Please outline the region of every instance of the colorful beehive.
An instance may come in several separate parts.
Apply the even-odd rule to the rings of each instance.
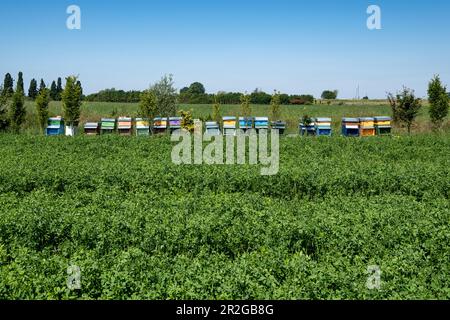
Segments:
[[[217,122],[206,122],[205,125],[205,134],[213,136],[217,136],[221,134],[220,128]]]
[[[224,135],[236,135],[236,117],[223,117],[223,130]]]
[[[119,117],[118,120],[118,131],[119,135],[123,135],[130,136],[132,135],[132,118],[126,117]]]
[[[155,134],[160,133],[162,133],[166,132],[168,123],[168,119],[166,118],[156,117],[154,120],[153,130]]]
[[[278,130],[279,132],[279,134],[284,134],[284,133],[286,129],[286,122],[280,121],[274,121],[276,122],[272,122],[271,125],[272,130]]]
[[[364,137],[369,136],[375,136],[376,134],[375,128],[374,119],[373,117],[362,117],[364,118],[359,118],[360,134],[360,136]]]
[[[181,124],[182,118],[180,117],[170,117],[169,120],[169,125],[171,133],[177,130],[180,130],[181,128]]]
[[[254,124],[255,122],[255,128],[257,131],[264,130],[268,130],[269,128],[269,118],[267,117],[255,117]]]
[[[299,127],[300,135],[305,136],[312,136],[316,135],[315,119],[311,119],[312,122],[310,124],[306,125],[305,124],[301,122],[299,125]]]
[[[48,119],[48,124],[46,130],[46,134],[47,136],[51,136],[64,135],[64,121],[62,117],[53,117]]]
[[[374,121],[376,132],[379,135],[390,135],[392,130],[391,121],[393,120],[389,117],[375,117],[374,120],[376,121]]]
[[[149,136],[150,132],[150,125],[148,120],[146,119],[140,118],[136,118],[136,135],[139,136]]]
[[[331,136],[332,132],[332,126],[331,128],[332,119],[330,118],[317,118],[315,122],[315,128],[317,137],[318,136]]]
[[[100,129],[102,134],[109,134],[114,133],[116,125],[116,120],[111,118],[102,118],[101,121],[101,127]]]
[[[98,130],[99,126],[97,122],[87,122],[84,126],[84,133],[87,135],[97,135],[99,134]]]
[[[343,118],[342,121],[342,135],[348,137],[358,137],[360,133],[359,128],[359,119],[357,118]]]
[[[247,132],[249,130],[253,129],[254,121],[255,120],[251,117],[239,117],[239,129],[243,131],[243,132]]]

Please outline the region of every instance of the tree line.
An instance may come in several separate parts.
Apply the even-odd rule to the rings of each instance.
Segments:
[[[25,93],[24,89],[23,74],[22,72],[19,72],[17,82],[17,87],[15,91],[14,86],[14,80],[9,72],[4,77],[1,93],[0,94],[5,97],[10,98],[13,96],[16,90],[19,90]],[[48,87],[44,80],[41,77],[40,81],[39,86],[37,80],[33,78],[30,81],[26,97],[32,100],[35,100],[39,93],[44,89]],[[49,96],[51,100],[56,101],[61,101],[62,97],[61,95],[63,91],[62,82],[62,78],[58,76],[58,79],[51,82],[49,89]]]
[[[205,86],[199,82],[194,82],[188,87],[184,87],[176,93],[178,102],[184,104],[214,104],[217,99],[222,104],[240,104],[242,95],[248,93],[234,92],[228,92],[220,91],[215,94],[206,93]],[[111,102],[136,103],[140,101],[140,95],[144,92],[135,90],[131,91],[118,90],[114,88],[106,89],[86,96],[84,100],[94,102]],[[306,94],[300,95],[290,95],[280,93],[280,105],[310,105],[315,103],[315,99],[313,95]],[[259,89],[255,89],[250,95],[250,101],[252,104],[269,105],[273,96]]]
[[[66,123],[70,126],[76,125],[79,119],[81,103],[83,95],[82,85],[76,76],[70,76],[66,78],[66,85],[63,89],[61,77],[51,83],[50,90],[46,85],[42,78],[38,90],[37,85],[37,80],[31,79],[28,94],[28,98],[34,101],[39,124],[41,130],[43,133],[47,125],[49,113],[48,108],[51,100],[62,102]],[[25,94],[23,78],[23,73],[19,72],[15,90],[14,87],[14,80],[9,73],[6,74],[3,83],[0,87],[0,131],[4,131],[9,130],[15,133],[19,132],[25,120],[27,111],[25,105]]]

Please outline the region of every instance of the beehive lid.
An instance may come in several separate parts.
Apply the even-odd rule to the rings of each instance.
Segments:
[[[98,127],[98,123],[94,122],[89,122],[85,124],[84,127],[86,129],[97,129]]]
[[[328,123],[332,122],[332,118],[318,118],[317,117],[316,122],[324,122]]]
[[[359,121],[359,119],[357,118],[342,118],[342,122],[351,123],[358,123]]]
[[[218,127],[218,123],[216,122],[206,122],[205,125],[205,127],[210,128],[216,128]]]
[[[224,117],[223,116],[223,121],[236,121],[236,117],[228,116]]]
[[[372,117],[362,117],[358,119],[362,122],[373,122],[374,120],[374,118]]]
[[[381,116],[373,118],[377,121],[392,121],[392,118],[390,117],[384,116]]]

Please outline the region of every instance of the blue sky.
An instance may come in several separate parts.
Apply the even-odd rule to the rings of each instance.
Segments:
[[[10,72],[16,79],[18,71],[23,71],[27,87],[31,78],[43,78],[47,83],[59,76],[79,75],[86,93],[112,87],[128,90],[145,88],[165,74],[172,73],[178,89],[196,81],[203,82],[208,92],[227,91],[252,91],[257,87],[271,93],[274,89],[289,93],[309,93],[319,96],[324,89],[338,89],[342,98],[354,98],[358,84],[361,96],[367,94],[370,98],[384,97],[387,91],[395,91],[405,85],[414,89],[421,96],[426,95],[427,81],[438,72],[445,83],[450,83],[450,20],[445,17],[450,9],[450,2],[442,0],[419,1],[415,0],[317,0],[313,1],[291,0],[194,0],[188,1],[168,0],[57,0],[25,1],[2,2],[0,13],[0,37],[2,45],[0,52],[0,75]],[[382,11],[382,30],[367,30],[367,7],[372,4],[379,5]],[[66,29],[67,7],[73,3],[81,8],[81,30]]]

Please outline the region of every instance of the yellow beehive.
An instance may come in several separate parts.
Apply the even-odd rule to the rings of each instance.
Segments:
[[[137,120],[136,122],[136,126],[139,127],[145,127],[149,126],[149,121],[141,120]]]

